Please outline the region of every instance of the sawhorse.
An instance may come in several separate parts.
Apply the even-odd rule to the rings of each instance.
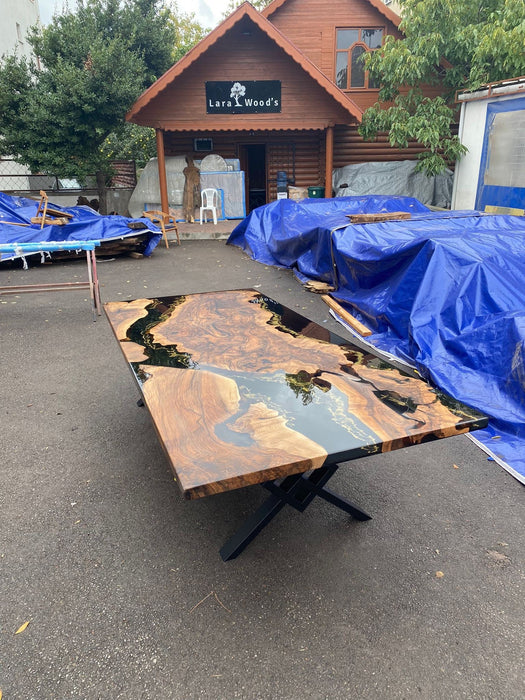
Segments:
[[[101,304],[99,284],[96,266],[95,248],[100,245],[100,241],[94,240],[86,241],[48,242],[16,243],[0,244],[0,260],[3,253],[13,257],[24,257],[28,255],[38,253],[42,254],[57,251],[77,251],[82,250],[86,252],[88,281],[21,285],[0,286],[0,296],[4,295],[56,291],[72,291],[89,289],[93,310],[93,320],[96,321],[96,315],[101,316]]]

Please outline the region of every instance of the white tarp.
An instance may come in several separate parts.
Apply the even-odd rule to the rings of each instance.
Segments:
[[[161,209],[157,158],[151,158],[142,171],[128,206],[131,216],[135,218],[141,216],[144,210]],[[186,163],[184,156],[166,157],[166,171],[169,207],[182,207],[185,177],[183,173]]]
[[[448,168],[443,174],[429,177],[423,173],[416,171],[417,161],[410,160],[389,162],[370,162],[361,164],[349,165],[334,169],[332,179],[335,196],[378,195],[386,195],[415,197],[424,204],[444,208],[450,208],[452,196],[453,174]]]
[[[227,172],[201,173],[201,189],[208,187],[214,187],[222,191],[224,210],[222,216],[219,212],[219,218],[242,218],[246,217],[244,182],[244,172],[239,170],[240,164],[239,159],[226,159]],[[128,208],[132,218],[140,217],[144,210],[157,210],[161,209],[157,158],[152,158],[148,162],[141,173],[136,187],[130,199]],[[168,203],[171,208],[178,209],[182,208],[185,178],[183,172],[186,165],[185,156],[169,156],[165,157],[168,197]],[[195,165],[199,168],[201,160],[194,160]]]

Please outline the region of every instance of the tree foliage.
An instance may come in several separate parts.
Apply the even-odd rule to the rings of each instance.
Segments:
[[[125,114],[139,94],[172,64],[176,37],[175,26],[169,7],[161,0],[78,0],[78,9],[54,16],[52,23],[46,27],[34,27],[27,37],[40,64],[40,71],[36,62],[12,55],[4,58],[0,66],[0,154],[13,154],[18,161],[30,167],[33,172],[48,172],[81,178],[98,171],[107,171],[107,154],[100,149],[108,134],[123,126]]]
[[[455,91],[461,89],[474,89],[486,83],[525,75],[525,3],[521,0],[403,0],[402,5],[402,22],[400,26],[406,37],[399,41],[387,35],[384,46],[366,57],[367,70],[381,85],[378,103],[365,112],[360,132],[367,139],[374,138],[379,131],[388,131],[391,145],[405,148],[409,139],[416,139],[427,148],[421,156],[420,167],[428,173],[436,173],[446,167],[447,162],[458,158],[465,150],[451,130],[456,118],[453,101]],[[422,85],[440,85],[444,91],[443,97],[423,97]]]
[[[210,29],[203,26],[198,22],[194,13],[181,13],[175,3],[175,7],[172,13],[172,20],[174,24],[175,32],[175,49],[173,57],[174,61],[178,61],[181,58],[194,46],[209,33]]]
[[[156,142],[154,129],[130,123],[124,122],[108,135],[102,146],[102,150],[109,160],[122,159],[134,160],[138,168],[144,167],[148,160],[156,155]],[[170,13],[170,21],[173,25],[175,38],[171,62],[176,62],[181,58],[194,46],[208,34],[209,30],[198,22],[194,13],[185,13],[180,11],[176,3],[172,3]]]
[[[124,122],[121,128],[115,130],[108,135],[101,147],[104,156],[106,156],[108,161],[123,159],[124,160],[134,160],[138,169],[143,168],[150,159],[156,156],[156,138],[154,129],[127,122]]]

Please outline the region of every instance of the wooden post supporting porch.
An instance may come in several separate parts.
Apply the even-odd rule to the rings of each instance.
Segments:
[[[162,129],[158,128],[156,130],[156,144],[158,164],[159,182],[160,196],[161,210],[167,214],[169,211],[169,207],[167,185],[167,181],[165,161],[164,140],[164,133]]]
[[[334,126],[328,126],[326,130],[326,134],[325,155],[326,159],[325,164],[325,198],[332,198],[332,180],[333,160]]]

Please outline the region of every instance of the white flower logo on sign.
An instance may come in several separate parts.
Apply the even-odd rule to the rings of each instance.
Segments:
[[[243,107],[239,102],[239,97],[244,96],[246,92],[246,87],[239,82],[235,82],[231,89],[230,98],[235,98],[235,107]]]

